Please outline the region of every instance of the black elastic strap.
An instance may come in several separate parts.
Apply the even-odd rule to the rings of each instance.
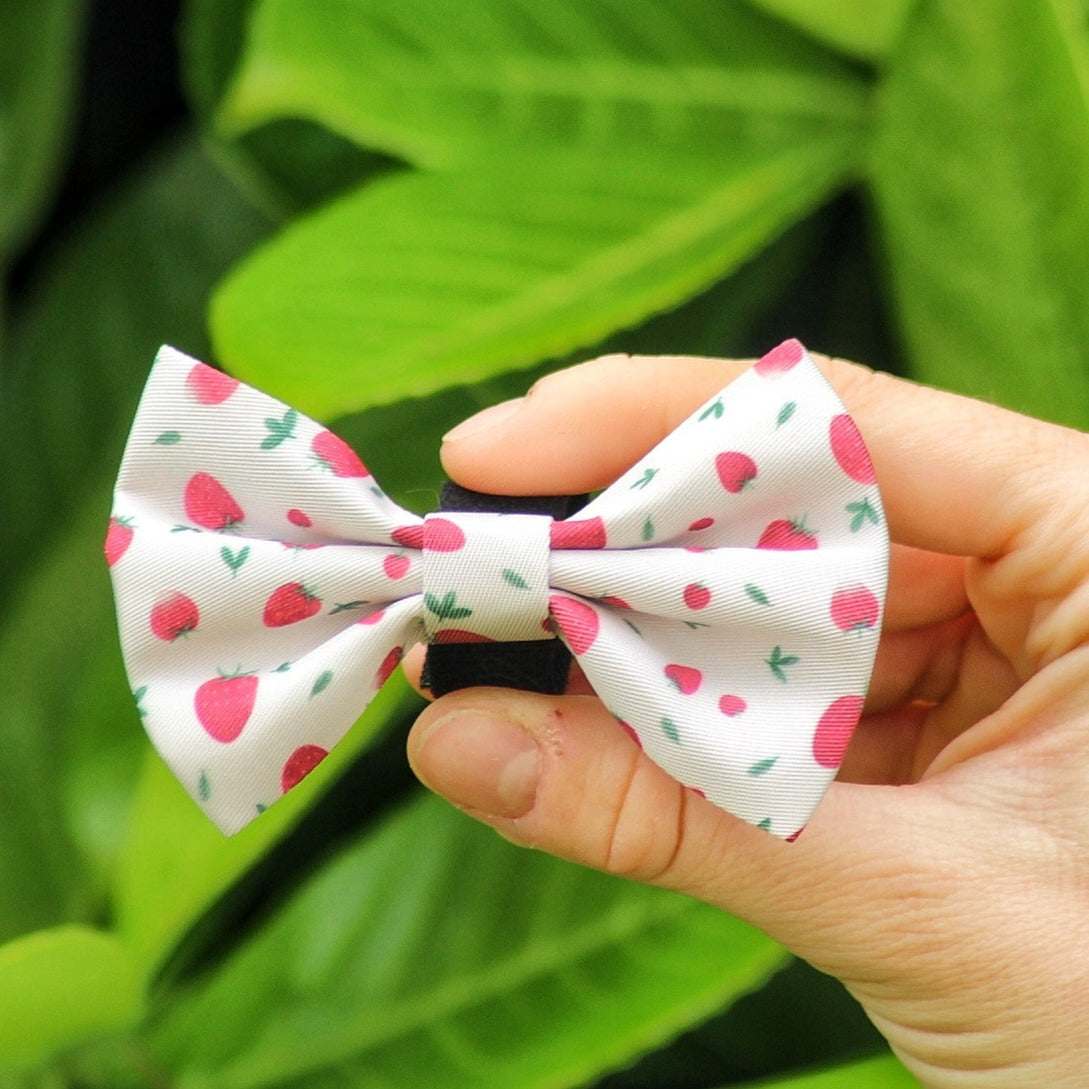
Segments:
[[[566,688],[571,659],[570,653],[559,638],[503,643],[432,644],[428,648],[421,681],[436,697],[468,686],[499,686],[550,694],[561,694]],[[472,491],[448,481],[443,487],[440,497],[440,509],[445,511],[548,515],[559,521],[569,517],[584,505],[588,497],[498,496]]]

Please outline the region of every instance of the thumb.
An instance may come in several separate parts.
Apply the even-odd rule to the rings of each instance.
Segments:
[[[595,869],[690,894],[749,921],[826,970],[842,969],[857,957],[857,935],[873,929],[852,924],[880,916],[880,900],[901,893],[901,882],[889,883],[890,860],[903,859],[892,838],[909,833],[887,812],[896,802],[896,789],[836,783],[798,842],[787,844],[723,811],[681,785],[649,759],[595,697],[542,695],[504,689],[475,688],[452,693],[425,708],[409,736],[409,760],[424,784],[517,844],[544,850]]]

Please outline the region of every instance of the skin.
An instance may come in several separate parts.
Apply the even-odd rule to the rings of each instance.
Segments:
[[[697,897],[751,922],[848,987],[913,1074],[929,1089],[1083,1088],[1089,1068],[1089,572],[1089,437],[964,398],[914,385],[843,361],[817,359],[864,435],[874,461],[894,544],[886,618],[866,711],[836,782],[795,845],[773,839],[682,789],[638,750],[579,678],[559,697],[480,687],[450,694],[425,709],[409,737],[409,758],[423,782],[515,843]],[[721,360],[612,356],[550,375],[522,399],[485,411],[448,436],[441,455],[449,476],[470,488],[504,494],[578,493],[607,485],[748,364]]]

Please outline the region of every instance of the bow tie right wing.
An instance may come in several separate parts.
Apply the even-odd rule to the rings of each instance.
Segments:
[[[861,712],[877,647],[887,578],[888,535],[872,465],[860,436],[839,399],[798,342],[786,342],[710,400],[566,525],[553,526],[553,539],[570,549],[553,555],[553,619],[598,695],[651,757],[678,780],[733,813],[786,839],[798,834],[833,778]]]

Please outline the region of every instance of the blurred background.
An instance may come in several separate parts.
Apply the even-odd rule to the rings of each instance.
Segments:
[[[843,989],[740,923],[677,896],[646,890],[511,848],[415,787],[404,763],[403,736],[419,705],[396,676],[329,760],[245,833],[225,841],[195,809],[147,747],[120,661],[102,550],[113,477],[142,382],[161,342],[202,357],[330,424],[356,446],[398,501],[422,513],[436,500],[438,435],[475,409],[521,392],[542,372],[607,350],[756,356],[784,338],[1083,428],[1088,423],[1089,30],[1084,0],[827,0],[157,0],[0,0],[0,692],[0,1087],[322,1086],[670,1087],[913,1086]]]

